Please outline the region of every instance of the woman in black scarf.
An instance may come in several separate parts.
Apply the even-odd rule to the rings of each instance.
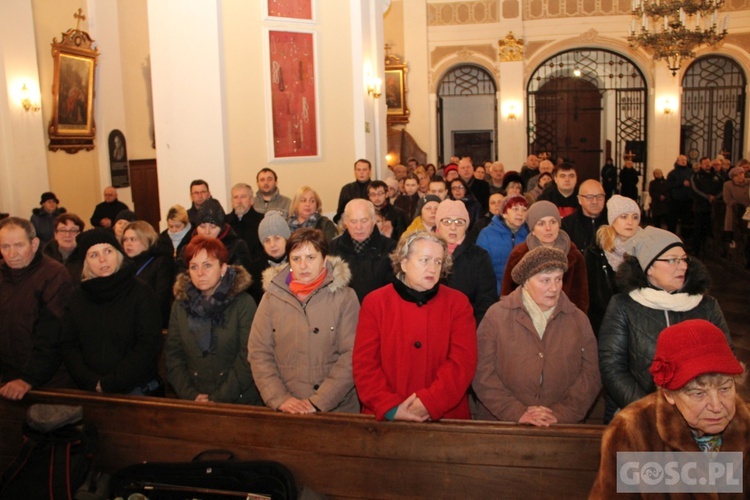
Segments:
[[[180,398],[203,402],[219,402],[258,405],[263,404],[255,385],[247,358],[247,339],[256,311],[256,303],[245,291],[253,281],[247,271],[240,265],[228,265],[228,250],[219,239],[195,236],[185,249],[185,262],[189,270],[179,275],[174,288],[175,298],[170,318],[167,342],[165,348],[168,380]]]
[[[121,393],[135,395],[163,395],[163,386],[157,374],[157,363],[162,341],[159,305],[155,292],[135,277],[136,267],[131,260],[125,258],[113,231],[101,228],[96,228],[78,235],[78,250],[84,258],[81,284],[71,297],[64,322],[62,349],[64,362],[75,382],[81,389],[106,393]]]

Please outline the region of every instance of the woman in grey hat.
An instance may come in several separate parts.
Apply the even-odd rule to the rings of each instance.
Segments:
[[[563,277],[568,265],[567,258],[561,250],[547,246],[540,246],[525,254],[511,272],[513,279],[519,286],[510,295],[503,297],[488,310],[477,332],[479,354],[476,373],[472,386],[478,399],[475,411],[475,419],[508,421],[537,426],[547,426],[557,423],[578,423],[582,421],[601,389],[601,384],[597,358],[596,340],[586,315],[571,302],[563,291]]]
[[[553,247],[561,250],[566,254],[568,262],[567,270],[563,277],[563,290],[569,299],[586,314],[589,304],[588,278],[584,259],[582,253],[570,239],[566,232],[561,229],[561,219],[558,208],[552,203],[546,200],[533,203],[527,212],[526,222],[529,232],[526,241],[514,247],[509,256],[506,264],[502,281],[500,295],[504,296],[509,294],[518,286],[512,278],[511,271],[529,251],[541,246]]]
[[[252,262],[249,271],[252,277],[252,283],[248,291],[255,301],[259,305],[264,293],[262,275],[264,271],[270,267],[284,266],[287,262],[286,244],[291,234],[288,224],[284,218],[282,212],[277,210],[271,210],[266,213],[258,228],[258,235],[263,247],[262,255]]]
[[[710,281],[708,272],[701,263],[688,257],[682,241],[673,233],[649,225],[628,241],[625,256],[616,273],[616,282],[619,292],[610,300],[599,331],[599,361],[604,387],[619,409],[655,391],[656,387],[649,371],[659,333],[665,328],[689,319],[704,319],[719,327],[732,345],[729,330],[718,302],[707,294]],[[611,421],[612,415],[610,411],[605,416],[605,422]]]

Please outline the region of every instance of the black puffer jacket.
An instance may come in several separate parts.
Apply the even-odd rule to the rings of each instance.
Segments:
[[[649,368],[654,356],[657,338],[662,330],[668,326],[690,319],[704,319],[714,324],[723,331],[732,346],[728,327],[717,301],[706,293],[709,287],[710,279],[707,271],[701,263],[694,260],[689,264],[686,282],[679,292],[702,296],[700,302],[690,310],[684,311],[665,310],[645,306],[633,299],[629,294],[636,289],[650,288],[645,275],[635,257],[626,256],[615,275],[620,292],[611,299],[599,331],[599,363],[605,390],[621,408],[656,390]]]

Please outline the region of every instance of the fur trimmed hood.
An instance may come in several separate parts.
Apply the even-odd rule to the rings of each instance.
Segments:
[[[339,257],[328,255],[326,258],[326,263],[327,275],[323,285],[330,293],[334,293],[344,287],[348,286],[351,280],[351,272],[347,263]],[[268,292],[272,283],[285,289],[289,289],[285,282],[290,270],[288,262],[285,266],[272,266],[266,269],[262,274],[263,290]]]
[[[241,265],[231,265],[227,267],[234,268],[237,273],[229,293],[229,297],[235,297],[247,289],[252,283],[252,277]],[[177,276],[173,289],[175,300],[179,302],[187,300],[187,286],[191,281],[189,271],[184,271]]]
[[[650,287],[646,275],[641,268],[638,259],[630,255],[626,255],[616,274],[616,280],[618,288],[622,293],[628,293],[637,289]],[[710,286],[710,276],[707,270],[703,264],[693,258],[688,265],[686,281],[683,287],[679,292],[691,295],[706,295]]]

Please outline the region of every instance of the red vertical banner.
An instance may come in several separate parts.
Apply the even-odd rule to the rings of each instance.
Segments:
[[[274,158],[318,156],[318,144],[316,115],[317,111],[314,54],[314,35],[310,33],[279,31],[269,31],[270,64],[274,154]]]
[[[312,0],[267,0],[267,5],[268,15],[271,17],[305,20],[312,20],[313,9],[312,4]]]

